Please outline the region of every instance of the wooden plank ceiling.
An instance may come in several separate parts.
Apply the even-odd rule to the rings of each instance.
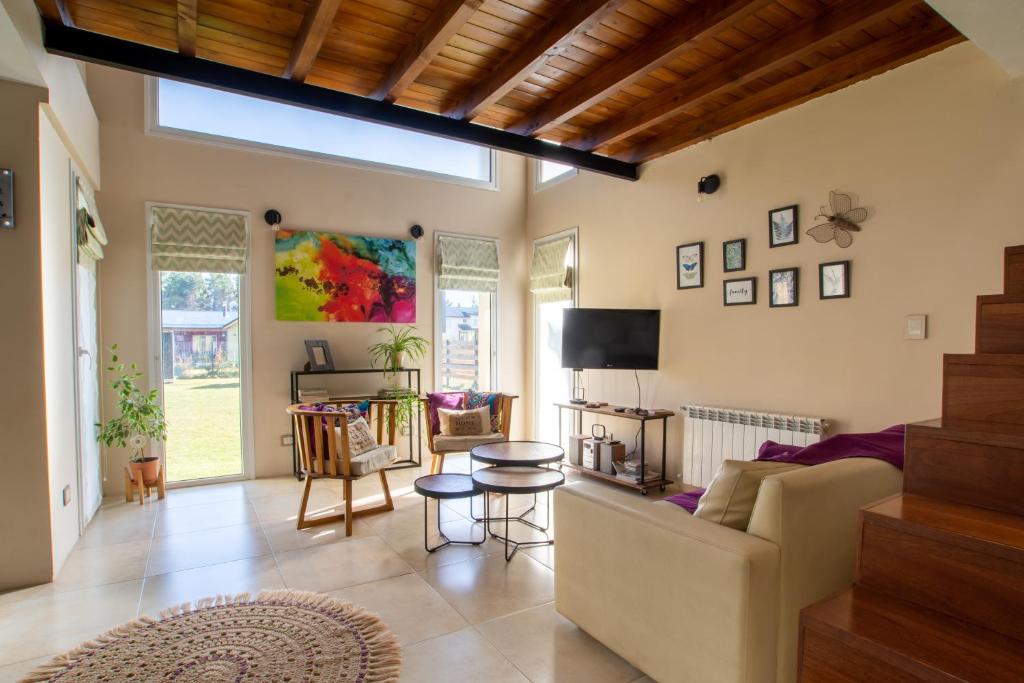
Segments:
[[[642,163],[945,48],[964,38],[920,0],[308,0],[36,0],[45,20],[263,73],[401,105],[549,141],[633,163]]]

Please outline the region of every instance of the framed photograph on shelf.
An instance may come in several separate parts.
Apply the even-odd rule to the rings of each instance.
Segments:
[[[769,243],[771,248],[790,245],[798,243],[799,238],[798,213],[798,204],[769,210]]]
[[[819,299],[825,299],[850,298],[850,261],[827,262],[819,264]]]
[[[306,370],[315,371],[334,371],[334,366],[329,345],[326,340],[305,340],[305,344],[308,360]]]
[[[746,269],[746,239],[742,238],[734,240],[723,242],[723,268],[725,272],[741,271]]]
[[[756,304],[756,277],[725,280],[723,284],[723,302],[725,306],[748,305]]]
[[[704,286],[704,242],[696,242],[677,246],[677,289],[699,288]]]
[[[798,305],[799,293],[799,268],[794,267],[790,268],[770,270],[769,275],[770,296],[769,307],[789,307]]]

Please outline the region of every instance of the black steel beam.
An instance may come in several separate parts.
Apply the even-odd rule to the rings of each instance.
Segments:
[[[537,139],[393,104],[269,75],[194,57],[187,57],[174,52],[46,21],[44,25],[44,46],[49,53],[250,96],[488,147],[534,158],[552,161],[619,178],[634,180],[638,178],[638,164],[547,143]]]

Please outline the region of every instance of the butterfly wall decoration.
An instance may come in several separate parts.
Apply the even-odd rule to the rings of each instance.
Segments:
[[[834,240],[839,247],[844,248],[849,247],[853,241],[852,233],[862,230],[858,224],[868,218],[867,210],[863,207],[853,208],[851,196],[834,191],[830,191],[829,200],[831,208],[821,207],[821,213],[816,217],[823,218],[827,221],[811,228],[806,232],[819,243],[825,243]]]

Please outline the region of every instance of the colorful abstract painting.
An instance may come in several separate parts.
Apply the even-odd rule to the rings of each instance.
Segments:
[[[388,322],[415,323],[416,244],[414,240],[400,240],[281,229],[275,235],[275,256],[276,316],[278,320],[345,322]]]

